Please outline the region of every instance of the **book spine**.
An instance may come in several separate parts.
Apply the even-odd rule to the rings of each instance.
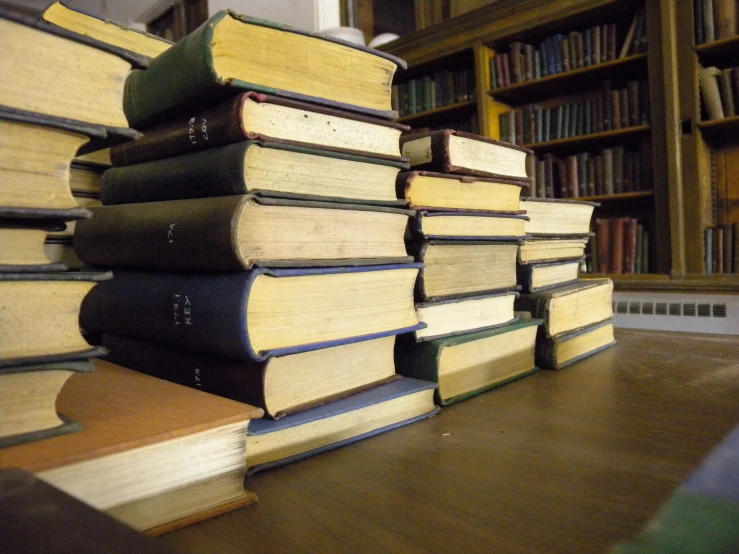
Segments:
[[[733,91],[733,81],[732,68],[722,70],[719,76],[719,86],[723,112],[726,117],[732,117],[736,115],[735,108],[735,101]]]
[[[524,50],[526,65],[524,74],[526,81],[532,81],[535,77],[535,60],[534,47],[529,44],[524,45]]]
[[[713,236],[712,229],[706,228],[704,231],[704,273],[709,275],[713,273]]]
[[[728,274],[732,273],[736,270],[733,266],[733,253],[734,249],[733,240],[733,228],[731,224],[722,224],[720,226],[722,239],[723,253],[722,257],[723,263],[723,272]]]
[[[569,43],[568,38],[564,37],[559,40],[560,52],[562,63],[562,68],[561,72],[568,72],[571,68],[571,64],[569,48]]]
[[[604,81],[602,84],[602,93],[603,115],[603,130],[608,131],[613,129],[612,122],[613,124],[612,103],[612,85],[611,81]]]
[[[593,50],[592,57],[592,62],[594,66],[602,62],[601,55],[601,26],[594,26],[591,31],[592,37]]]
[[[613,160],[612,164],[613,168],[613,181],[614,193],[618,194],[624,192],[624,171],[623,173],[624,165],[624,147],[615,147],[613,150]]]
[[[592,29],[588,28],[583,32],[584,52],[584,66],[587,67],[593,64],[592,60],[593,52],[593,40]]]
[[[554,189],[554,159],[552,154],[546,154],[544,159],[545,165],[545,192],[544,197],[549,198],[555,198]]]
[[[636,249],[635,262],[634,273],[638,274],[642,274],[643,242],[643,226],[637,223],[636,242]]]
[[[715,36],[716,40],[728,39],[737,35],[737,4],[736,0],[713,0],[714,18],[715,16]]]
[[[645,230],[643,233],[642,261],[642,272],[648,274],[650,271],[650,265],[649,260],[650,238],[649,233]]]
[[[620,105],[621,125],[622,128],[628,128],[630,125],[630,121],[631,115],[629,109],[629,104],[628,89],[624,88],[619,90],[618,93]]]
[[[587,190],[586,195],[592,196],[596,196],[596,184],[595,186],[596,179],[596,159],[592,157],[587,160]]]
[[[707,67],[699,70],[699,82],[702,95],[710,120],[723,119],[724,115],[720,92],[719,91],[718,78],[720,71],[715,67]]]
[[[597,253],[599,267],[598,270],[601,273],[607,274],[612,272],[613,262],[611,248],[611,242],[610,231],[611,229],[610,220],[606,219],[596,219],[597,235]]]
[[[617,55],[616,51],[617,49],[617,27],[615,23],[611,23],[607,25],[608,45],[608,60],[612,61],[616,59]]]
[[[636,219],[631,218],[626,220],[624,235],[624,260],[623,273],[628,274],[635,274],[637,242],[637,226],[638,224]]]
[[[613,149],[604,149],[602,152],[603,157],[604,189],[603,193],[607,195],[611,195],[615,193],[614,186],[614,164]]]
[[[612,248],[611,257],[611,263],[610,272],[616,274],[622,274],[624,266],[624,242],[625,218],[618,217],[610,219],[611,227],[611,244]]]
[[[577,63],[578,68],[582,68],[586,66],[585,51],[585,42],[584,37],[582,32],[577,32],[575,36],[576,41]]]
[[[587,189],[588,185],[588,174],[587,170],[588,166],[589,156],[587,153],[579,153],[577,156],[578,182],[579,188],[578,186],[579,196],[588,196],[588,191]]]
[[[704,16],[704,10],[703,1],[713,1],[711,0],[694,0],[694,17],[695,39],[695,44],[698,45],[705,43],[704,22],[703,18]]]
[[[509,55],[511,60],[512,76],[512,83],[517,84],[523,82],[523,74],[521,51],[523,44],[520,42],[514,42],[510,44]]]
[[[573,198],[579,197],[578,169],[577,156],[571,155],[566,158],[567,168],[567,179],[569,191],[568,197]]]
[[[704,29],[704,36],[705,42],[709,43],[716,40],[714,21],[714,10],[713,8],[714,0],[704,0],[703,5],[704,11],[703,15]]]
[[[611,129],[616,130],[621,129],[622,125],[622,120],[620,110],[621,105],[619,91],[614,89],[610,94],[611,106],[611,114],[610,123]]]
[[[722,227],[718,227],[713,229],[714,236],[713,241],[713,250],[714,274],[720,274],[724,273],[724,244],[723,246],[724,239],[723,235],[724,231]]]
[[[639,85],[638,81],[630,81],[627,86],[627,90],[628,116],[629,114],[628,122],[628,126],[638,126],[640,123],[641,115],[639,103]]]

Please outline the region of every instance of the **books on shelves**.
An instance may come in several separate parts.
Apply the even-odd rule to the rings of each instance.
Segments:
[[[287,416],[279,420],[255,420],[248,427],[246,441],[248,474],[283,465],[379,434],[433,415],[438,412],[433,400],[436,384],[411,378],[400,378],[386,384],[297,414]]]
[[[522,287],[524,293],[537,292],[550,289],[577,281],[579,268],[584,258],[579,259],[567,260],[543,263],[519,264],[517,271],[518,282]]]
[[[712,66],[699,69],[699,82],[702,101],[709,120],[715,120],[733,117],[739,113],[737,102],[739,101],[739,67],[726,68],[722,70]]]
[[[540,340],[537,345],[536,362],[539,367],[549,369],[562,369],[578,361],[612,346],[616,343],[614,336],[614,327],[613,320],[609,319],[592,325],[580,330],[565,334],[559,337]]]
[[[709,274],[718,274],[739,273],[739,223],[723,224],[718,226],[704,229],[704,273]]]
[[[413,129],[413,133],[427,133],[433,131],[438,131],[453,128],[457,131],[478,135],[479,133],[479,124],[477,112],[473,110],[470,114],[468,109],[455,114],[454,117],[448,117],[440,118],[444,123],[430,123],[434,120],[430,120],[424,125],[420,125],[414,122]]]
[[[246,460],[244,433],[250,419],[262,416],[259,409],[160,380],[99,360],[93,373],[73,376],[59,395],[57,410],[82,423],[82,432],[0,449],[0,468],[18,467],[136,529],[157,533],[198,521],[255,501],[255,497],[243,489]]]
[[[694,0],[695,45],[698,45],[731,38],[737,35],[737,6],[734,0]]]
[[[538,237],[560,237],[572,235],[590,235],[590,223],[594,208],[600,205],[592,202],[573,200],[562,200],[546,198],[526,198],[521,201],[522,208],[526,210],[528,220],[525,225],[527,235]]]
[[[474,69],[451,69],[445,68],[431,74],[408,80],[404,83],[392,85],[392,107],[401,117],[426,112],[457,103],[472,101],[476,99],[475,73]]]
[[[396,351],[396,364],[398,372],[407,376],[437,382],[439,387],[436,393],[436,401],[442,405],[447,405],[463,400],[535,372],[535,341],[540,320],[528,319],[491,329],[419,343],[399,340]]]
[[[650,272],[650,233],[646,224],[639,223],[638,219],[626,217],[615,217],[613,218],[598,218],[595,222],[595,236],[591,242],[587,264],[588,272],[606,274],[645,274]]]

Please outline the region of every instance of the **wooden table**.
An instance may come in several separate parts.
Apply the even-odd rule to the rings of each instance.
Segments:
[[[160,538],[184,553],[367,553],[488,552],[492,553],[597,552],[636,533],[667,497],[739,420],[739,337],[622,330],[617,333],[618,346],[559,372],[544,371],[444,410],[437,417],[288,466],[247,478],[247,487],[260,495],[259,503]]]

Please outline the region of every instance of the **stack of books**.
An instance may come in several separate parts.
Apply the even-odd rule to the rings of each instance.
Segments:
[[[578,273],[590,234],[590,219],[597,204],[583,201],[529,198],[521,202],[528,215],[526,230],[530,237],[518,250],[518,282],[524,291],[515,303],[516,310],[524,315],[545,320],[537,337],[536,353],[537,365],[542,368],[559,369],[615,344],[612,319],[613,315],[612,302],[613,282],[609,279],[578,280]]]
[[[140,140],[111,148],[112,169],[105,171],[101,185],[103,207],[95,209],[93,217],[75,229],[74,247],[86,264],[114,269],[115,279],[85,299],[80,324],[110,350],[109,360],[132,369],[262,408],[267,418],[248,425],[246,455],[249,473],[286,463],[434,414],[433,384],[396,375],[393,357],[395,335],[421,328],[413,306],[413,289],[420,266],[405,252],[404,235],[412,211],[403,210],[395,191],[396,175],[409,164],[399,153],[399,136],[407,127],[391,122],[389,77],[403,61],[372,50],[223,11],[129,77],[124,102],[129,119],[145,133]]]
[[[525,226],[527,220],[520,202],[521,189],[530,183],[526,170],[527,149],[457,131],[443,131],[403,136],[401,140],[403,154],[410,158],[414,171],[399,174],[398,193],[416,213],[411,228],[409,248],[423,264],[416,286],[416,310],[419,320],[427,326],[399,339],[396,356],[397,368],[403,375],[437,382],[439,386],[436,401],[443,405],[451,404],[535,371],[534,344],[538,322],[534,320],[518,322],[514,314],[514,302],[518,295],[516,281],[516,258],[519,242],[527,237]]]

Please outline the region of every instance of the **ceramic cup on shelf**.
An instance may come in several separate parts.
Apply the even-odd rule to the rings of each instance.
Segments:
[[[351,27],[336,27],[320,31],[320,34],[340,39],[363,46],[365,46],[365,41],[364,36],[361,30]]]

